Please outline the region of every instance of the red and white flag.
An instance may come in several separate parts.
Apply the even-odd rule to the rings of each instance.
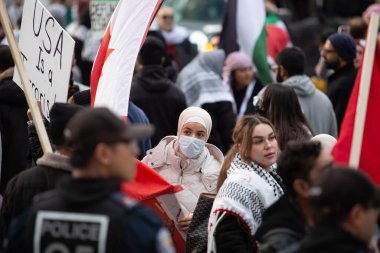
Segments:
[[[150,26],[163,0],[120,0],[110,20],[95,61],[91,75],[91,103],[93,107],[102,106],[108,108],[121,117],[126,117],[128,114],[128,105],[131,85],[135,64],[139,50],[143,43]]]
[[[163,0],[120,0],[113,14],[109,23],[96,58],[91,75],[91,101],[93,107],[102,106],[110,109],[126,120],[129,99],[130,89],[134,68],[138,53],[144,41],[151,23]],[[157,173],[146,165],[137,160],[137,172],[134,181],[124,183],[123,190],[131,196],[137,199],[142,200],[153,198],[160,195],[173,193],[181,190],[183,188],[174,186],[167,182]]]
[[[375,53],[370,87],[366,114],[359,162],[359,168],[371,177],[377,185],[380,185],[380,134],[379,130],[380,122],[379,112],[380,104],[380,46],[377,42]],[[363,64],[358,73],[355,85],[352,92],[346,111],[344,119],[342,123],[341,130],[337,144],[333,148],[332,153],[337,163],[349,164],[349,162],[355,122],[356,113],[364,113],[356,111],[358,102],[361,76],[362,76]]]
[[[91,75],[91,103],[92,107],[97,107],[102,106],[110,109],[125,120],[127,120],[130,91],[134,68],[138,53],[144,41],[150,25],[163,1],[164,0],[120,0],[112,16],[103,39],[94,64]],[[137,160],[137,172],[134,180],[122,184],[122,191],[131,197],[141,201],[152,209],[164,220],[166,225],[170,228],[175,244],[177,252],[185,252],[185,241],[183,237],[176,228],[174,224],[173,217],[169,217],[162,207],[157,198],[161,196],[169,196],[176,200],[173,193],[183,190],[181,186],[170,184],[151,168]]]

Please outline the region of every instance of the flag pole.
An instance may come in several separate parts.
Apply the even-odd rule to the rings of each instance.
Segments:
[[[362,73],[360,81],[360,87],[356,112],[353,137],[350,154],[349,165],[355,168],[358,168],[360,160],[362,141],[364,130],[368,100],[369,93],[374,60],[375,51],[377,42],[377,38],[379,25],[379,17],[376,13],[372,13],[370,21],[366,43],[366,47],[364,57],[362,69]]]
[[[23,64],[16,40],[15,39],[10,21],[4,2],[0,0],[0,20],[6,36],[15,64],[19,73],[24,92],[28,105],[31,110],[32,115],[33,119],[42,148],[45,154],[47,152],[52,152],[52,150],[45,127],[44,126],[42,116],[38,107],[36,100],[28,86],[29,80],[26,74],[25,68]]]

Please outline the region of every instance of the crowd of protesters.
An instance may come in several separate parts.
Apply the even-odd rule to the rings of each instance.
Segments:
[[[43,153],[34,123],[23,92],[13,81],[14,62],[5,39],[0,52],[0,252],[39,252],[44,246],[47,252],[174,252],[176,243],[169,227],[151,210],[127,195],[120,184],[132,180],[136,173],[136,158],[146,164],[170,184],[181,186],[184,190],[174,193],[184,215],[175,221],[177,227],[186,237],[186,252],[306,252],[346,253],[378,252],[378,209],[380,205],[380,191],[368,176],[354,168],[336,166],[330,153],[336,142],[364,50],[366,31],[371,11],[380,13],[380,4],[372,4],[361,16],[348,20],[349,31],[331,33],[320,43],[320,58],[313,77],[305,74],[307,57],[301,48],[289,44],[277,52],[271,64],[273,83],[265,85],[259,78],[251,57],[239,51],[227,55],[218,46],[219,36],[212,35],[207,51],[200,51],[189,41],[189,30],[174,23],[174,10],[166,5],[158,11],[156,20],[139,52],[132,81],[127,124],[106,108],[90,108],[91,98],[89,87],[91,69],[101,40],[92,36],[89,10],[81,5],[75,15],[71,3],[58,0],[49,3],[48,9],[61,25],[66,27],[76,41],[75,56],[66,103],[55,103],[50,112],[50,121],[43,120],[54,152]],[[15,0],[7,4],[14,26],[21,21],[22,1]],[[204,194],[212,196],[209,208],[205,208],[202,201]]]

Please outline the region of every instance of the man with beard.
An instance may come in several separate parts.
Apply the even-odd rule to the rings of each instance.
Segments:
[[[333,105],[337,120],[338,128],[339,129],[342,122],[351,92],[355,82],[357,72],[354,66],[354,61],[356,57],[356,46],[354,40],[349,35],[343,34],[332,34],[327,40],[321,52],[321,55],[325,62],[327,67],[334,70],[334,73],[328,77],[328,85],[326,93]]]
[[[303,112],[312,129],[313,134],[315,135],[324,133],[337,137],[337,126],[334,111],[331,103],[326,95],[320,91],[316,89],[309,77],[304,74],[305,66],[305,56],[302,50],[296,47],[292,47],[285,49],[278,54],[276,58],[276,62],[278,66],[277,71],[277,81],[292,87],[296,93]]]

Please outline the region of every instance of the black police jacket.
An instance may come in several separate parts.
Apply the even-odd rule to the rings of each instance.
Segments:
[[[13,222],[11,227],[10,241],[6,252],[115,252],[137,252],[142,253],[147,252],[173,252],[172,244],[169,233],[157,216],[134,200],[126,196],[120,190],[120,182],[107,179],[75,179],[69,178],[62,181],[55,190],[38,195],[28,214],[22,216]]]

